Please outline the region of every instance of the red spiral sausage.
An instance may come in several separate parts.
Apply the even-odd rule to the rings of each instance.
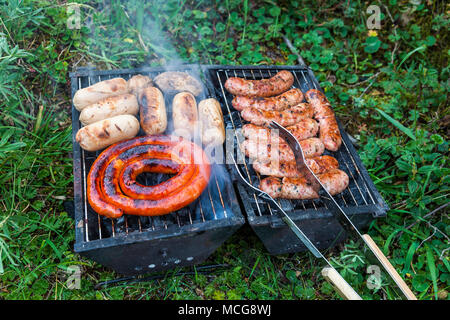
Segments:
[[[180,137],[161,135],[152,135],[132,139],[113,145],[101,153],[92,166],[87,178],[87,194],[90,205],[97,213],[112,218],[119,218],[123,213],[146,216],[153,216],[166,214],[182,208],[198,198],[206,187],[210,177],[210,165],[206,155],[200,147]],[[145,186],[136,182],[136,177],[143,172],[175,174],[175,176],[155,186]]]

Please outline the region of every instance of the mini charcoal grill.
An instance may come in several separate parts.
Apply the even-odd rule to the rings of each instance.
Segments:
[[[222,174],[214,174],[207,189],[198,200],[189,206],[171,214],[159,217],[138,217],[125,215],[119,219],[112,220],[96,214],[90,207],[85,194],[87,172],[100,152],[85,152],[75,141],[75,134],[80,127],[78,111],[72,106],[74,162],[74,190],[76,233],[75,251],[123,274],[137,274],[170,269],[175,267],[197,264],[203,261],[244,223],[240,208],[246,213],[248,222],[271,254],[306,251],[307,249],[283,221],[277,209],[236,182],[233,172],[232,165],[216,165]],[[271,77],[280,70],[290,70],[295,76],[294,86],[305,92],[311,88],[321,88],[309,68],[300,66],[199,66],[185,65],[175,71],[184,71],[204,78],[205,90],[203,98],[214,97],[221,103],[227,130],[231,130],[237,135],[243,123],[239,113],[231,107],[232,95],[225,91],[224,84],[228,77],[236,76],[248,79],[258,79]],[[374,218],[384,217],[388,208],[375,187],[343,128],[340,126],[343,144],[338,152],[329,153],[339,161],[340,166],[350,177],[349,187],[336,198],[358,228],[366,227]],[[282,199],[278,202],[318,248],[328,248],[345,239],[346,234],[330,212],[319,200],[288,200]],[[103,71],[81,68],[70,74],[72,95],[79,89],[100,81],[120,76],[127,80],[135,74],[147,75],[153,78],[168,68],[147,68]],[[252,183],[257,186],[261,178],[245,160],[240,169]],[[147,177],[145,183],[154,183],[151,177]],[[166,97],[166,105],[171,106],[170,97]],[[240,205],[235,193],[239,195]],[[228,164],[233,162],[227,158]]]
[[[334,197],[340,206],[344,208],[354,224],[359,228],[366,227],[373,219],[386,216],[388,207],[376,189],[346,133],[339,122],[343,143],[337,152],[325,152],[338,160],[341,169],[347,173],[350,179],[349,187],[342,193]],[[230,77],[239,77],[255,80],[272,77],[281,70],[288,70],[294,74],[294,87],[300,88],[304,94],[311,88],[322,90],[311,70],[307,67],[299,66],[211,66],[206,68],[206,72],[209,79],[207,83],[210,89],[225,109],[225,120],[227,129],[235,130],[237,140],[239,140],[238,130],[242,127],[243,121],[238,111],[234,110],[231,103],[233,96],[224,89],[224,83]],[[236,184],[249,224],[264,244],[267,250],[272,254],[279,254],[304,251],[308,249],[289,228],[276,208],[257,196],[254,192],[245,188],[240,184]],[[346,233],[328,209],[320,200],[294,200],[280,199],[279,204],[288,213],[290,217],[319,249],[325,249],[333,246],[346,238]],[[255,186],[259,185],[261,178],[246,159],[240,167],[246,178]],[[239,149],[233,146],[234,151]],[[228,164],[233,163],[227,159]]]
[[[73,154],[74,164],[74,193],[76,236],[75,251],[120,273],[127,275],[148,273],[201,263],[210,255],[245,222],[240,210],[236,195],[231,183],[230,177],[224,165],[215,164],[212,173],[208,187],[194,203],[173,213],[158,217],[144,217],[125,215],[118,219],[111,219],[98,215],[89,205],[86,195],[86,178],[90,168],[100,152],[88,152],[82,149],[75,140],[75,135],[80,127],[79,113],[72,105]],[[91,68],[81,68],[70,74],[72,97],[78,89],[89,86],[97,82],[117,77],[121,77],[127,80],[136,74],[143,74],[152,78],[168,69],[164,68],[146,68],[127,70],[98,71]],[[147,185],[159,183],[165,176],[147,174],[140,182]],[[181,68],[173,71],[185,71],[194,75],[200,75],[198,66],[185,65]],[[165,95],[166,103],[170,119],[171,96]],[[205,99],[208,95],[204,93],[198,99]],[[143,135],[142,130],[138,135]]]

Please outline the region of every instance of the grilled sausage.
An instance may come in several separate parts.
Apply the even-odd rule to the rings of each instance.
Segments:
[[[153,82],[152,81],[149,77],[139,74],[135,75],[128,80],[127,83],[127,87],[129,92],[133,94],[137,97],[139,97],[140,93],[144,88],[148,87],[153,86]]]
[[[210,177],[210,164],[205,154],[199,146],[179,137],[160,135],[154,135],[134,138],[114,145],[102,152],[92,165],[87,178],[87,195],[90,206],[99,214],[111,218],[119,218],[123,213],[146,216],[153,216],[166,214],[177,210],[187,205],[199,197],[207,185]],[[177,172],[176,176],[155,186],[145,186],[135,183],[135,179],[140,172],[151,172],[166,173]]]
[[[84,108],[81,112],[79,118],[80,122],[84,125],[86,125],[102,120],[116,116],[124,114],[137,115],[139,108],[138,103],[136,97],[132,94],[124,94],[106,98],[99,101],[98,102]]]
[[[246,139],[241,145],[241,149],[246,156],[252,159],[256,159],[260,162],[295,162],[295,158],[293,153],[289,146],[285,143],[275,143],[259,142],[252,139]],[[320,139],[316,138],[309,138],[299,142],[303,150],[305,157],[310,158],[320,156],[324,151],[324,146]]]
[[[253,166],[254,170],[262,175],[265,175],[277,177],[283,177],[296,178],[302,175],[297,171],[297,166],[295,162],[264,162],[254,161]],[[337,160],[331,156],[325,155],[306,159],[306,163],[316,175],[324,173],[333,169],[338,169],[339,165]]]
[[[103,99],[111,96],[123,94],[128,93],[127,82],[122,78],[116,78],[107,80],[96,83],[88,87],[78,90],[74,95],[73,100],[73,104],[76,109],[80,111],[86,107],[99,101]]]
[[[165,103],[164,98],[162,92],[158,88],[154,87],[148,87],[143,89],[139,98],[140,110],[140,122],[141,126],[145,133],[149,135],[154,134],[162,133],[166,130],[167,126],[167,117]]]
[[[265,127],[258,126],[251,124],[246,124],[242,126],[242,133],[246,138],[253,139],[259,141],[278,141],[278,143],[285,142],[279,135],[278,130],[272,130]],[[286,128],[299,141],[315,136],[319,130],[319,126],[317,122],[313,119],[308,118],[299,121],[298,123],[293,125]]]
[[[173,190],[174,181],[172,180],[170,185],[164,184],[160,184],[147,188],[136,182],[136,178],[142,173],[155,173],[170,174],[174,175],[181,171],[183,175],[192,176],[193,172],[192,170],[184,170],[184,166],[169,159],[144,158],[136,157],[131,159],[121,173],[118,178],[120,189],[124,194],[135,199],[150,200],[156,200],[170,194]],[[182,186],[182,183],[177,183],[178,188]]]
[[[186,91],[191,93],[195,96],[198,96],[202,93],[203,89],[201,82],[192,76],[185,72],[179,72],[169,71],[160,74],[153,79],[156,85],[166,94],[174,94],[180,92]]]
[[[88,151],[96,151],[118,142],[135,137],[139,130],[139,122],[133,115],[121,115],[102,120],[88,125],[77,131],[76,140],[82,148]]]
[[[312,107],[308,104],[303,103],[298,105],[282,111],[266,111],[251,107],[246,108],[240,112],[243,119],[248,121],[256,125],[262,125],[269,126],[272,121],[276,121],[281,125],[285,127],[293,125],[299,122],[304,119],[313,117],[313,111]]]
[[[266,192],[274,198],[297,199],[304,199],[302,200],[319,198],[318,192],[319,190],[319,185],[310,185],[304,177],[294,178],[289,178],[285,177],[281,179],[274,177],[269,177],[261,180],[260,189]],[[348,187],[349,181],[348,175],[344,171],[337,169],[333,169],[325,173],[318,175],[318,178],[325,187],[330,193],[331,195],[335,195],[343,191]]]
[[[335,195],[342,192],[348,187],[349,183],[349,178],[347,174],[343,171],[338,169],[334,169],[317,176],[326,189],[331,195]]]
[[[316,89],[312,89],[307,91],[305,96],[308,102],[310,103],[314,110],[314,118],[319,121],[320,131],[320,138],[323,142],[326,148],[331,151],[337,151],[341,145],[342,140],[335,115],[329,102],[323,93]]]
[[[270,111],[280,111],[293,106],[297,105],[302,102],[304,98],[302,93],[300,89],[294,88],[274,97],[265,98],[257,97],[236,96],[232,101],[232,105],[236,110],[241,111],[246,108],[253,107],[261,110]]]
[[[269,177],[261,180],[259,188],[263,191],[269,194],[272,198],[299,199],[305,200],[308,199],[313,199],[318,198],[318,188],[308,184],[305,178],[301,177],[296,179],[288,178],[284,178],[282,179],[274,177]]]
[[[182,92],[175,95],[173,99],[172,108],[172,115],[174,128],[178,134],[188,139],[193,138],[196,133],[198,120],[198,115],[197,104],[195,98],[191,93],[187,92]]]
[[[239,96],[258,97],[268,97],[277,95],[288,90],[292,86],[294,79],[292,73],[286,70],[282,70],[272,77],[268,79],[256,80],[248,80],[241,78],[235,77],[231,77],[225,81],[225,87],[231,94]]]
[[[220,104],[216,99],[211,98],[200,101],[199,106],[199,116],[200,120],[201,132],[202,143],[206,146],[214,146],[223,144],[225,140],[225,128],[224,123],[223,116]]]

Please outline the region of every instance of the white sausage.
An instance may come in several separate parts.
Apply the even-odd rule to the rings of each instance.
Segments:
[[[76,140],[82,148],[88,151],[95,151],[100,150],[117,142],[129,139],[135,137],[139,130],[139,122],[133,115],[121,115],[106,119],[93,123],[82,128],[76,133]]]
[[[221,109],[220,103],[215,99],[212,98],[203,100],[199,104],[199,116],[202,135],[202,141],[204,145],[219,145],[224,143],[225,139],[225,130],[223,116]]]
[[[127,82],[128,91],[133,94],[134,94],[138,97],[141,91],[145,88],[150,86],[154,86],[152,81],[149,77],[139,74],[138,74],[129,79]]]
[[[79,119],[82,124],[86,125],[102,120],[116,116],[124,114],[137,115],[139,108],[138,104],[137,99],[133,94],[124,94],[122,95],[114,96],[103,99],[98,102],[86,107],[81,111]]]
[[[127,82],[122,78],[115,78],[108,80],[102,81],[88,87],[78,90],[74,95],[73,99],[73,103],[76,109],[80,111],[86,107],[108,97],[121,94],[128,93]]]
[[[173,99],[172,108],[172,113],[174,128],[178,134],[186,138],[186,134],[191,138],[193,138],[195,134],[198,121],[198,117],[197,104],[194,96],[189,92],[182,92],[175,95]]]

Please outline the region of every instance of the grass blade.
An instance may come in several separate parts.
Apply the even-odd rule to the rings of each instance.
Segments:
[[[399,65],[398,68],[402,67],[401,66],[411,55],[420,50],[423,50],[427,48],[425,46],[421,46],[417,48],[408,53],[402,60]]]
[[[382,110],[377,108],[375,108],[379,113],[396,127],[412,139],[415,140],[417,139],[412,131],[412,130],[404,126],[399,122],[390,116]]]
[[[434,258],[432,250],[427,245],[426,254],[427,262],[430,273],[432,279],[434,292],[435,299],[438,300],[438,294],[437,296],[438,291],[437,280],[437,272]]]

